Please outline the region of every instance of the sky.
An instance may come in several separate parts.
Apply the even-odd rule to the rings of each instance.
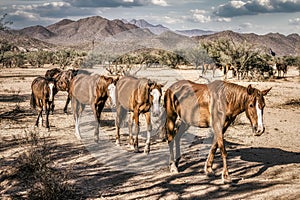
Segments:
[[[77,20],[83,18],[93,16],[100,16],[111,20],[116,19],[124,19],[128,20],[135,19],[143,19],[154,25],[161,24],[173,30],[182,30],[197,29],[215,31],[232,30],[237,32],[262,34],[273,33],[280,33],[286,35],[294,33],[300,34],[300,0],[239,0],[235,1],[217,0],[117,0],[21,0],[0,0],[0,15],[7,14],[5,20],[14,22],[9,28],[18,29],[30,26],[39,25],[46,26],[57,22],[63,19]]]

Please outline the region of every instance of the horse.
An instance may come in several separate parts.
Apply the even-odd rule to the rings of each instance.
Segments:
[[[75,122],[75,131],[76,135],[80,136],[79,123],[79,118],[86,105],[90,105],[97,123],[95,126],[94,137],[95,142],[98,142],[99,138],[99,133],[100,119],[101,113],[104,107],[106,101],[109,96],[112,102],[112,105],[115,105],[115,85],[118,79],[118,78],[107,77],[102,75],[95,74],[93,75],[79,74],[73,78],[70,84],[69,95],[70,93],[73,113],[74,118]]]
[[[43,125],[43,121],[42,112],[44,108],[46,115],[46,128],[50,129],[49,122],[48,118],[49,118],[50,107],[53,102],[54,98],[54,94],[56,93],[55,80],[51,78],[47,78],[39,76],[40,77],[35,78],[32,83],[31,86],[32,91],[31,96],[30,103],[31,107],[35,109],[38,107],[39,113],[38,111],[38,116],[35,125],[37,128],[39,123],[39,119],[41,116],[42,122]]]
[[[262,135],[265,129],[263,122],[263,110],[265,106],[265,102],[264,97],[272,88],[261,91],[249,85],[245,87],[236,84],[218,80],[212,82],[208,84],[198,84],[188,80],[182,80],[175,83],[168,88],[165,93],[164,98],[165,115],[166,117],[164,129],[168,142],[170,154],[170,172],[178,173],[178,165],[180,158],[180,139],[183,133],[191,126],[203,128],[212,127],[214,134],[213,142],[205,164],[205,171],[207,175],[213,175],[212,167],[215,153],[219,147],[223,161],[223,166],[222,179],[224,183],[231,181],[228,171],[226,157],[227,155],[224,142],[224,134],[230,125],[240,113],[246,112],[246,116],[250,121],[253,130],[256,136]],[[174,160],[174,139],[176,146],[176,156]],[[176,124],[176,120],[181,122]]]
[[[130,76],[124,76],[117,82],[116,89],[116,122],[115,120],[116,127],[116,144],[120,146],[120,128],[126,116],[126,114],[129,110],[131,117],[130,115],[128,123],[129,133],[129,144],[134,148],[134,152],[139,152],[138,144],[139,124],[139,116],[141,113],[145,115],[147,126],[147,136],[146,145],[143,152],[149,154],[150,150],[150,136],[152,129],[150,108],[152,111],[153,116],[158,116],[160,113],[160,101],[162,94],[162,88],[165,84],[160,84],[145,78],[137,78]],[[133,123],[136,125],[134,130],[135,136],[134,140],[132,134]]]
[[[287,65],[284,63],[276,63],[276,70],[278,73],[277,78],[284,77],[286,75],[287,71]],[[281,75],[282,73],[282,77]]]
[[[206,75],[208,70],[212,70],[213,77],[215,77],[215,71],[219,68],[216,64],[212,63],[209,64],[205,63],[202,65],[202,76]]]
[[[224,79],[227,79],[227,72],[228,74],[229,70],[232,70],[232,77],[235,77],[237,72],[235,71],[237,71],[235,67],[233,67],[235,66],[229,63],[225,64],[227,65],[222,66],[223,69]]]
[[[64,109],[64,113],[67,114],[67,108],[71,98],[69,94],[70,83],[71,81],[77,74],[82,73],[89,74],[89,72],[84,71],[76,69],[62,70],[58,68],[52,68],[54,69],[47,70],[45,74],[45,77],[53,78],[56,80],[56,84],[57,92],[60,91],[66,91],[68,94],[66,102],[63,111]],[[54,108],[55,106],[53,101],[51,111],[54,112]]]

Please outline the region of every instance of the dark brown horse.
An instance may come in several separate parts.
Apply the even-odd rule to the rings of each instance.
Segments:
[[[115,103],[115,86],[117,79],[110,77],[103,76],[97,75],[91,75],[79,74],[72,79],[69,92],[71,96],[72,102],[72,108],[75,121],[75,131],[78,136],[80,135],[79,124],[79,118],[81,113],[84,109],[85,105],[90,105],[97,123],[94,134],[96,143],[99,139],[100,116],[106,101],[110,97],[114,105]]]
[[[286,75],[287,71],[287,65],[285,63],[279,62],[281,63],[276,63],[275,65],[276,67],[275,74],[277,70],[278,76],[277,74],[277,78],[284,77]]]
[[[160,113],[160,102],[162,91],[163,84],[159,84],[155,82],[145,78],[140,79],[129,76],[123,76],[118,82],[116,86],[116,107],[117,111],[116,118],[116,144],[119,145],[120,143],[120,128],[125,118],[128,111],[129,111],[131,115],[129,118],[128,126],[129,130],[129,140],[130,145],[134,148],[135,152],[139,152],[138,145],[139,123],[139,116],[142,112],[145,116],[147,125],[147,138],[146,145],[144,151],[145,153],[149,153],[150,149],[150,137],[152,129],[150,108],[152,108],[152,112],[154,116],[158,116]],[[133,139],[132,132],[133,123],[136,125],[134,130],[135,136],[135,140]]]
[[[213,174],[212,167],[215,153],[218,147],[220,149],[223,162],[223,168],[222,177],[223,181],[231,181],[228,172],[226,158],[227,154],[225,149],[224,138],[224,134],[227,129],[239,114],[245,111],[248,118],[254,131],[257,136],[261,135],[264,131],[263,116],[263,110],[265,106],[264,96],[269,92],[271,88],[267,90],[261,91],[250,86],[246,87],[223,81],[215,81],[209,84],[198,84],[187,80],[183,80],[175,83],[166,90],[164,97],[164,103],[166,114],[166,134],[169,145],[170,155],[170,172],[178,172],[178,165],[180,157],[180,139],[183,133],[187,130],[189,126],[194,126],[202,128],[212,127],[214,134],[214,138],[205,166],[205,172],[209,175]],[[173,151],[174,145],[174,140],[175,138],[176,150],[176,155],[175,160]],[[176,120],[180,118],[180,123],[176,125]]]
[[[54,98],[54,94],[56,93],[55,82],[55,80],[53,79],[46,78],[42,77],[38,77],[33,80],[31,87],[32,91],[30,102],[31,106],[31,107],[35,109],[37,108],[39,110],[37,119],[35,124],[38,128],[39,120],[40,116],[42,120],[42,125],[43,123],[42,111],[45,110],[46,116],[46,128],[50,129],[49,123],[48,116],[49,118],[50,107],[53,102]]]
[[[57,92],[60,91],[66,91],[68,94],[66,102],[63,110],[67,115],[67,108],[71,98],[69,94],[70,83],[73,78],[78,74],[84,72],[87,74],[89,74],[84,71],[76,69],[62,70],[58,68],[52,68],[54,69],[47,70],[45,76],[46,77],[53,78],[56,80],[56,84]],[[55,106],[53,101],[51,109],[52,113],[54,112],[54,108]]]

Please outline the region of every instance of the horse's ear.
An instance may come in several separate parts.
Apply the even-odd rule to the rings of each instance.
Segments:
[[[261,91],[262,95],[264,96],[268,94],[268,93],[272,88],[272,87],[266,90]]]
[[[164,87],[167,83],[167,81],[166,81],[162,83],[160,83],[161,87]]]
[[[247,92],[250,96],[251,95],[253,94],[255,90],[251,85],[251,83],[247,88]]]
[[[118,77],[114,78],[113,82],[115,83],[113,84],[116,84],[120,78],[120,76],[116,76]]]

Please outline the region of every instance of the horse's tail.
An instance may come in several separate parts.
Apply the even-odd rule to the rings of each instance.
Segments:
[[[31,93],[30,106],[35,109],[36,107],[36,101],[34,93],[33,92]]]
[[[159,116],[156,122],[160,125],[158,125],[157,133],[159,136],[159,137],[162,141],[166,141],[167,139],[166,124],[166,111],[165,107],[163,107]]]

